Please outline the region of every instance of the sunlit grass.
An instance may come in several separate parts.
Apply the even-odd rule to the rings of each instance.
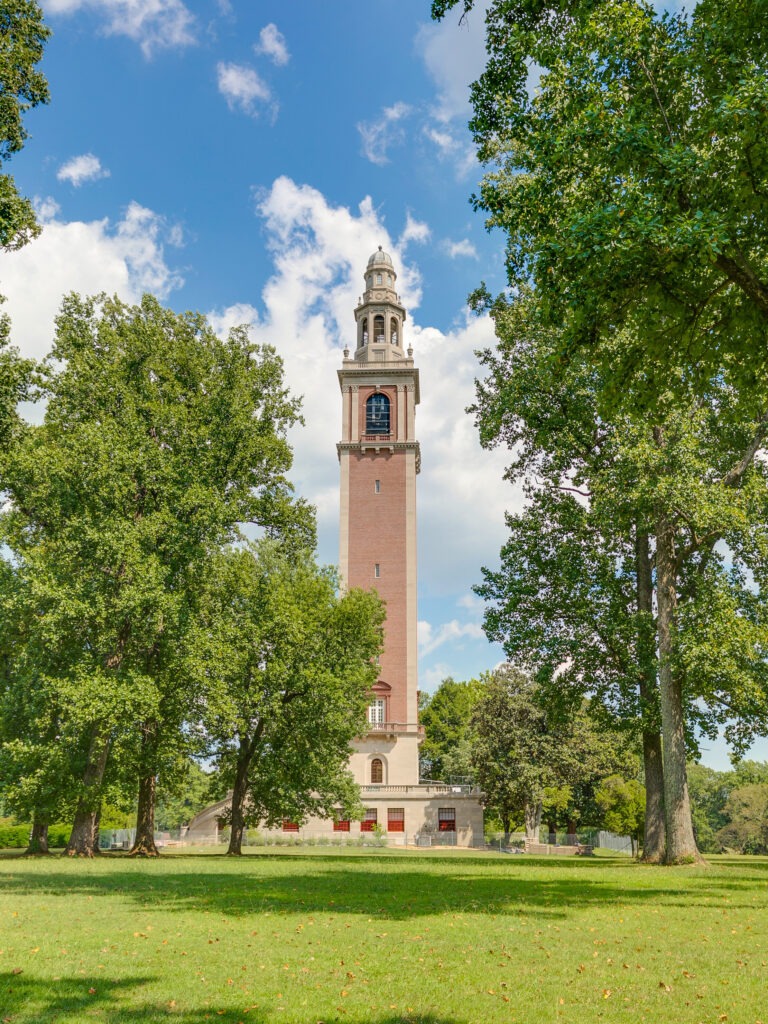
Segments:
[[[615,1022],[768,1024],[768,859],[713,858],[710,868],[648,868],[621,858],[528,858],[486,854],[312,849],[254,853],[240,859],[167,853],[159,862],[138,862],[110,854],[93,861],[0,857],[0,1020],[19,1024],[100,1022],[302,1022],[473,1024],[477,1022]]]

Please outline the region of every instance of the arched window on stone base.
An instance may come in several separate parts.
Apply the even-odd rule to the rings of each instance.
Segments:
[[[371,761],[370,774],[370,778],[371,784],[383,784],[383,761],[379,758],[375,758]]]

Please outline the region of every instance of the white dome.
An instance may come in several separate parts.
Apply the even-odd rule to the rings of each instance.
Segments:
[[[389,254],[383,251],[382,247],[380,245],[377,251],[372,254],[369,258],[367,266],[367,270],[376,265],[385,265],[389,267],[393,267],[393,263]]]

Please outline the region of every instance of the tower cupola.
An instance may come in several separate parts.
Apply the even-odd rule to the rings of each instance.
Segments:
[[[396,290],[397,275],[390,255],[380,247],[369,257],[364,275],[365,289],[355,311],[356,329],[356,345],[354,358],[355,362],[396,362],[407,359],[403,343],[403,333],[406,314]]]

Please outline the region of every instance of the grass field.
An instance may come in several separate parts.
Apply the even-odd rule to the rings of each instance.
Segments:
[[[251,853],[237,861],[214,855],[165,854],[158,862],[138,862],[108,854],[93,862],[0,856],[0,1021],[15,1024],[173,1022],[195,1024],[207,1021],[298,1024],[339,1021],[355,1024],[475,1024],[479,1022],[616,1022],[768,1024],[768,858],[713,858],[709,868],[649,868],[615,857],[545,859],[459,852],[322,850]]]

